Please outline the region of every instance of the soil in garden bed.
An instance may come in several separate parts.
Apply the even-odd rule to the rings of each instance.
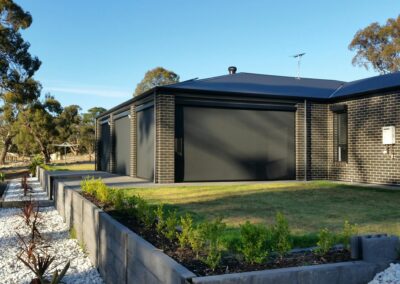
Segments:
[[[294,253],[281,258],[277,257],[271,258],[268,262],[261,264],[249,264],[239,260],[235,255],[224,255],[219,266],[213,271],[208,266],[198,259],[195,253],[189,248],[180,248],[179,244],[175,241],[171,241],[165,237],[158,234],[154,226],[147,229],[135,218],[129,215],[113,210],[110,206],[105,206],[92,196],[82,193],[86,198],[104,210],[121,223],[145,239],[159,249],[163,250],[163,252],[177,261],[194,273],[199,276],[218,275],[222,274],[255,271],[270,269],[322,264],[349,261],[351,260],[349,251],[344,249],[335,249],[322,256],[318,256],[310,251],[301,253]]]

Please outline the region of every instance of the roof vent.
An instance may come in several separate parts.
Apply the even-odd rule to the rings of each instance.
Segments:
[[[228,67],[229,74],[236,74],[237,68],[235,66],[232,66]]]

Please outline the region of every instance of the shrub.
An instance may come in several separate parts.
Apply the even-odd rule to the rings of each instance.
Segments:
[[[342,241],[343,244],[346,249],[350,249],[350,238],[358,233],[358,228],[356,224],[350,224],[349,221],[345,220],[343,227],[343,230],[340,237],[341,237]]]
[[[145,228],[149,229],[154,223],[155,218],[154,213],[150,206],[144,199],[139,196],[136,196],[136,206],[137,216],[140,221],[144,224]]]
[[[29,166],[29,172],[33,175],[31,176],[36,176],[36,167],[44,165],[44,160],[42,156],[40,155],[35,155],[31,160],[31,162]]]
[[[125,198],[125,205],[124,210],[130,215],[138,217],[137,204],[137,197],[138,196],[134,195]]]
[[[97,187],[99,183],[101,180],[88,177],[85,177],[81,182],[81,187],[82,191],[90,195],[95,197],[96,195]]]
[[[176,228],[178,224],[177,214],[176,210],[173,211],[168,213],[168,215],[165,221],[165,225],[164,232],[165,237],[172,241],[173,240],[176,238],[177,234]]]
[[[272,228],[272,249],[282,257],[289,252],[292,248],[292,243],[291,239],[289,226],[287,221],[285,217],[282,213],[278,212],[277,211],[276,218],[276,222],[274,226]]]
[[[221,217],[211,222],[205,222],[201,224],[199,228],[200,230],[200,235],[204,240],[204,250],[207,256],[201,260],[205,263],[213,270],[217,267],[220,261],[222,254],[222,250],[220,242],[226,226],[227,225],[222,222]]]
[[[333,247],[335,240],[334,235],[326,228],[321,230],[320,231],[318,235],[318,240],[317,244],[318,248],[316,249],[316,253],[320,255],[323,255],[327,253]]]
[[[5,181],[5,173],[1,172],[0,173],[0,181],[3,182]]]
[[[163,204],[159,204],[157,207],[157,209],[155,211],[155,215],[157,219],[156,227],[156,231],[161,235],[164,229],[165,225],[164,210],[164,206]]]
[[[178,234],[178,240],[181,248],[183,248],[190,244],[190,236],[193,230],[193,220],[192,216],[188,213],[184,216],[181,216],[180,220],[181,228],[182,230],[180,234]]]
[[[111,202],[116,210],[123,210],[125,206],[125,201],[126,195],[125,197],[125,192],[123,189],[119,189],[114,188],[110,189],[109,190],[111,194]]]
[[[271,236],[271,232],[265,227],[261,225],[254,225],[247,221],[244,225],[240,226],[240,245],[239,250],[243,255],[246,262],[252,263],[263,263],[268,256],[270,247]]]
[[[101,179],[97,179],[98,183],[96,185],[95,193],[95,197],[102,203],[110,203],[111,201],[112,191]]]
[[[197,260],[199,257],[199,252],[202,251],[202,250],[205,245],[205,240],[203,235],[203,231],[200,226],[195,226],[197,227],[193,228],[189,235],[189,240],[188,238],[189,244],[190,246],[195,253]]]

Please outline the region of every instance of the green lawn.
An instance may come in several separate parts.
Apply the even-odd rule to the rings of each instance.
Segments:
[[[168,206],[177,208],[180,213],[187,212],[194,214],[196,220],[209,219],[221,216],[230,229],[230,234],[235,235],[240,224],[248,220],[254,223],[272,224],[277,211],[284,213],[288,220],[292,231],[296,237],[298,245],[309,245],[315,243],[317,231],[325,227],[337,233],[341,230],[345,219],[357,224],[361,233],[390,233],[400,235],[400,191],[361,187],[317,181],[308,183],[299,182],[241,185],[205,186],[175,187],[140,188],[127,189],[128,194],[138,194],[152,203],[156,204],[161,202]]]
[[[85,163],[65,164],[52,164],[46,165],[46,169],[52,171],[78,171],[89,170],[93,170],[96,168],[95,167],[94,163],[91,163],[87,162],[89,163]]]

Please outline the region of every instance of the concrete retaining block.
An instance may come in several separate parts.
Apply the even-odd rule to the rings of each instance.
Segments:
[[[70,190],[68,190],[72,192],[71,209],[71,224],[72,228],[76,231],[76,236],[79,242],[83,243],[83,199],[84,199],[80,194],[75,191]]]
[[[166,283],[170,284],[175,283],[186,283],[186,280],[195,277],[196,275],[175,261],[145,240],[133,232],[129,231],[127,238],[127,250],[128,254],[127,265],[128,270],[127,273],[127,279],[128,283],[136,283],[133,281],[139,281],[139,283]],[[153,281],[149,282],[140,282],[139,280],[144,281],[144,277]],[[141,267],[140,271],[137,267]]]
[[[394,261],[398,258],[399,238],[396,236],[388,236],[384,234],[380,235],[371,235],[361,236],[360,238],[362,254],[362,259],[369,262],[378,263],[389,263]]]
[[[88,253],[88,255],[93,265],[97,267],[99,266],[99,227],[100,229],[99,220],[99,215],[103,211],[89,201],[83,198],[82,217],[83,215],[82,221],[83,233],[82,231],[83,242]]]
[[[318,265],[297,267],[277,269],[240,273],[213,276],[199,277],[193,278],[192,281],[195,284],[223,284],[227,283],[232,284],[284,284],[288,283],[309,284],[318,284],[322,283],[327,284],[339,284],[343,283],[352,284],[360,284],[369,282],[375,275],[377,271],[377,266],[374,264],[361,261],[356,261],[352,262],[346,262]]]
[[[99,255],[99,270],[106,283],[126,283],[126,261],[127,257],[126,252],[126,237],[129,231],[127,228],[105,213],[99,213],[100,236],[99,241],[100,246]]]

